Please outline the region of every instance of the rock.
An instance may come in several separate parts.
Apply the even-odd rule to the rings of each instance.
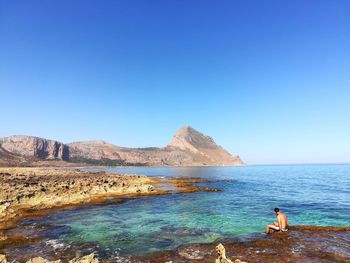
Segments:
[[[204,166],[208,165],[221,166],[244,165],[238,155],[232,155],[220,146],[216,144],[212,138],[203,134],[189,126],[178,130],[168,145],[161,148],[154,147],[142,148],[132,148],[120,147],[101,140],[74,142],[66,145],[59,142],[36,137],[26,136],[13,136],[0,138],[0,165],[6,165],[6,163],[33,163],[36,161],[27,158],[35,158],[41,160],[52,160],[61,160],[75,162],[86,163],[96,165],[100,164],[105,165],[125,165],[129,164],[150,165],[198,166]],[[58,166],[64,166],[61,162]],[[22,160],[23,156],[28,159]]]
[[[133,148],[119,147],[103,141],[95,141],[77,142],[68,144],[71,158],[93,160],[117,160],[126,163],[153,165],[165,165],[188,166],[195,165],[199,166],[208,165],[244,165],[239,156],[233,156],[220,146],[216,145],[212,138],[201,133],[189,126],[178,130],[168,145],[162,148],[151,147],[147,148]]]
[[[53,159],[68,160],[69,156],[69,150],[67,146],[62,143],[56,141],[44,139],[38,137],[28,136],[14,135],[16,136],[11,136],[0,139],[0,144],[3,151],[14,154],[22,156],[31,157],[35,157],[41,159]]]
[[[61,260],[51,261],[48,260],[41,257],[38,257],[31,259],[25,263],[61,263]]]
[[[232,261],[230,259],[226,258],[226,253],[225,248],[221,243],[217,246],[216,247],[216,251],[218,255],[218,257],[215,261],[215,263],[232,263]]]
[[[215,263],[233,263],[231,260],[226,257],[226,253],[225,248],[222,244],[218,244],[220,245],[216,246],[216,251],[218,255],[218,257],[215,261]],[[237,258],[234,262],[235,263],[246,263],[248,262],[244,262],[238,259]]]
[[[86,256],[80,258],[80,257],[75,258],[69,261],[69,263],[97,263],[99,262],[98,258],[95,257],[94,253],[91,254]],[[36,257],[32,259],[31,259],[25,263],[61,263],[62,261],[60,260],[52,261],[45,259],[41,257]],[[0,254],[0,263],[7,263],[7,261],[5,255]]]
[[[244,165],[239,156],[234,156],[232,155],[220,146],[216,144],[212,138],[201,133],[190,126],[186,126],[178,130],[168,145],[168,148],[173,149],[179,149],[187,153],[190,157],[190,162],[188,165],[196,164],[205,165]],[[186,164],[186,160],[184,159],[182,164]]]
[[[153,193],[157,190],[152,186],[153,180],[141,175],[125,175],[101,172],[85,172],[77,170],[66,170],[38,168],[18,168],[0,168],[0,224],[16,218],[16,214],[20,214],[21,209],[41,209],[57,207],[64,205],[77,204],[90,202],[94,200],[101,202],[104,198],[129,194],[137,194],[142,193],[144,194]],[[0,241],[2,236],[0,231]]]
[[[5,255],[1,254],[0,255],[0,263],[7,263],[7,259],[6,259]]]
[[[90,254],[86,256],[80,258],[78,257],[73,259],[68,262],[70,263],[98,263],[99,261],[97,257],[96,258],[93,252],[92,254]]]
[[[70,151],[70,158],[78,160],[80,159],[95,160],[107,159],[112,160],[121,160],[121,156],[117,153],[120,151],[120,147],[114,145],[101,140],[94,140],[90,141],[75,142],[68,144]]]

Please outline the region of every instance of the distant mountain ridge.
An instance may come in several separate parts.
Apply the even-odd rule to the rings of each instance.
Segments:
[[[98,140],[75,142],[64,144],[60,142],[32,136],[18,136],[18,135],[0,138],[0,165],[6,164],[6,160],[16,160],[18,164],[24,159],[28,164],[28,160],[32,161],[39,160],[60,160],[68,162],[85,163],[99,165],[148,165],[152,166],[159,165],[182,166],[227,166],[244,165],[238,155],[233,156],[223,148],[215,143],[212,138],[203,134],[189,126],[187,126],[178,130],[168,145],[161,148],[154,147],[144,148],[134,148],[120,147],[106,142],[102,140]]]

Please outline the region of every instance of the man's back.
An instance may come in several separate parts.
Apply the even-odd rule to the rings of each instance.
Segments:
[[[281,230],[286,229],[287,229],[288,225],[288,220],[285,214],[281,213],[279,213],[278,216],[278,220],[279,226]]]

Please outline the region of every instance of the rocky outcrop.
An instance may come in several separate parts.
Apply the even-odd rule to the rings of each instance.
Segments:
[[[79,163],[86,163],[96,165],[160,165],[183,166],[231,166],[244,164],[238,155],[232,155],[222,147],[216,144],[212,138],[201,133],[189,126],[177,130],[175,135],[167,146],[162,148],[151,147],[147,148],[134,148],[120,147],[101,140],[76,142],[65,145],[59,142],[35,137],[23,136],[12,136],[0,139],[0,163],[5,160],[1,156],[1,149],[6,156],[11,158],[14,153],[16,158],[25,157],[32,157],[43,160],[51,160],[56,159]]]
[[[0,229],[7,228],[1,224],[11,221],[11,219],[19,218],[22,212],[27,209],[33,209],[37,210],[98,201],[102,201],[107,197],[121,196],[131,194],[151,194],[156,192],[151,179],[141,175],[125,175],[101,172],[84,172],[77,170],[69,170],[30,168],[0,168]]]
[[[90,254],[81,258],[78,257],[73,259],[68,262],[70,263],[98,263],[99,261],[98,259],[94,254],[93,252],[92,254]]]
[[[226,253],[225,248],[222,244],[218,244],[220,245],[217,245],[215,250],[218,255],[218,257],[215,261],[215,263],[232,263],[232,261],[226,257]]]
[[[70,263],[98,263],[99,261],[97,257],[93,253],[86,256],[80,258],[78,257],[73,259],[68,262]],[[41,257],[36,257],[34,258],[29,260],[25,263],[60,263],[63,261],[59,260],[51,261]],[[6,263],[8,262],[5,256],[5,255],[0,254],[0,263]]]
[[[39,159],[52,159],[69,160],[69,148],[64,144],[53,140],[49,140],[37,137],[16,135],[15,136],[11,136],[0,139],[0,145],[3,151],[14,154],[27,157],[35,157]]]
[[[215,263],[248,263],[243,261],[237,259],[233,262],[228,258],[226,256],[226,251],[224,246],[220,243],[220,244],[216,246],[215,250],[218,256],[216,260],[215,259]]]

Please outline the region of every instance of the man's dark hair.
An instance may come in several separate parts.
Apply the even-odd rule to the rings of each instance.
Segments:
[[[274,208],[275,213],[279,212],[280,211],[279,208]]]

